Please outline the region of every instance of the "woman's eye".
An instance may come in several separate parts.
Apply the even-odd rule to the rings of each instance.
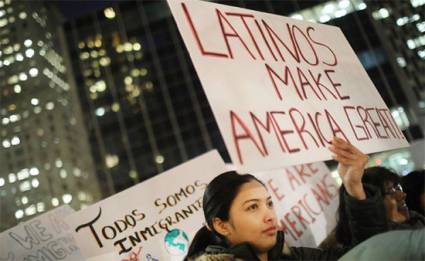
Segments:
[[[250,205],[247,209],[248,210],[252,211],[250,210],[256,210],[258,208],[257,204],[252,204],[254,205]]]
[[[273,201],[269,201],[268,203],[267,201],[267,205],[270,209],[271,208],[274,206]]]

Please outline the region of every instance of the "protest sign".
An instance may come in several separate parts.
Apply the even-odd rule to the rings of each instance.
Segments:
[[[69,227],[63,220],[65,217],[75,212],[70,206],[62,206],[30,220],[22,223],[0,234],[0,261],[28,261],[45,260],[54,261],[58,260],[69,261],[81,261],[85,260],[81,254],[70,232]]]
[[[206,186],[212,178],[227,170],[224,163],[217,151],[212,151],[180,165],[91,206],[71,216],[66,220],[74,232],[74,236],[82,252],[88,260],[150,260],[182,260],[188,249],[189,241],[201,227],[204,221],[202,206],[202,197]]]
[[[349,141],[365,153],[369,153],[401,147],[408,145],[403,134],[393,119],[389,110],[380,96],[340,29],[336,27],[291,19],[281,16],[213,3],[200,1],[169,0],[168,3],[190,55],[214,114],[230,155],[239,172],[252,172],[332,159],[327,147],[334,135]]]
[[[275,209],[278,219],[278,224],[280,229],[285,232],[285,239],[290,246],[317,247],[336,226],[336,214],[339,203],[339,187],[327,167],[324,163],[309,163],[307,164],[293,166],[280,170],[276,170],[258,173],[254,175],[262,180],[267,187],[272,197]]]

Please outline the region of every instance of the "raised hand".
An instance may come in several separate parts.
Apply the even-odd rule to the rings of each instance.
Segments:
[[[366,197],[361,180],[368,160],[368,156],[359,150],[351,144],[340,138],[334,137],[332,141],[332,145],[328,148],[333,154],[332,156],[334,160],[338,161],[338,172],[347,191],[351,196],[361,200],[365,199]]]

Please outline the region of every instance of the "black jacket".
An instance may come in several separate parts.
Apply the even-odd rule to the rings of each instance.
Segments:
[[[345,253],[349,249],[342,249],[322,250],[317,248],[295,247],[289,247],[289,254],[284,251],[284,232],[278,232],[276,245],[268,252],[268,259],[271,260],[336,260]],[[188,260],[199,261],[227,261],[250,260],[259,260],[251,246],[247,242],[230,248],[214,245],[208,246],[205,251],[196,256],[187,258]]]

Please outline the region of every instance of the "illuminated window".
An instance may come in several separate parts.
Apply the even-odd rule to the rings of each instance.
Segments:
[[[32,98],[31,100],[31,104],[35,106],[39,104],[39,100],[36,98]]]
[[[425,32],[425,21],[423,22],[417,23],[416,25],[419,32]]]
[[[19,76],[19,80],[22,81],[26,81],[28,79],[28,75],[27,77],[26,73],[20,73]]]
[[[44,202],[40,202],[38,203],[37,204],[37,212],[41,212],[45,211],[45,206]]]
[[[397,57],[397,63],[398,63],[400,67],[405,67],[406,65],[406,60],[402,57]]]
[[[40,173],[38,168],[34,167],[30,169],[29,172],[32,176],[36,176],[40,174],[38,173]]]
[[[34,109],[34,113],[36,114],[39,114],[42,110],[40,106],[36,106]]]
[[[27,169],[24,169],[20,171],[17,174],[18,180],[22,180],[27,178],[29,177],[29,173]]]
[[[29,181],[25,181],[23,182],[19,185],[19,188],[22,193],[23,192],[27,191],[31,189],[31,183]]]
[[[20,116],[16,114],[12,114],[9,118],[11,123],[12,122],[18,122],[16,121],[20,120]]]
[[[20,144],[20,140],[19,137],[15,136],[11,139],[11,144],[14,145],[19,145]]]
[[[13,173],[11,173],[8,175],[9,183],[13,183],[16,182],[17,179],[15,174]]]
[[[148,72],[149,71],[145,68],[142,68],[140,71],[140,75],[142,76],[146,76]]]
[[[155,162],[159,164],[162,164],[164,162],[165,158],[161,155],[157,155],[155,158]]]
[[[81,175],[81,170],[78,168],[74,168],[73,174],[75,175],[73,176],[80,177]]]
[[[28,39],[27,38],[24,42],[24,46],[29,47],[32,45],[32,40]]]
[[[36,178],[34,178],[31,182],[31,184],[33,188],[37,188],[39,185],[39,180]]]
[[[128,85],[132,84],[133,80],[132,77],[128,76],[124,78],[124,82],[127,86]]]
[[[21,198],[21,199],[22,204],[26,204],[30,201],[28,201],[28,197],[24,196]]]
[[[375,20],[379,20],[384,19],[388,17],[389,17],[390,13],[390,11],[389,10],[385,8],[382,8],[378,10],[373,12],[372,15],[373,16]]]
[[[59,200],[56,198],[52,198],[51,202],[54,207],[55,205],[55,207],[59,205]]]
[[[408,117],[403,107],[399,106],[401,107],[392,108],[391,111],[391,113],[395,121],[400,129],[404,130],[408,128],[410,124]]]
[[[136,179],[138,175],[137,172],[138,171],[132,170],[129,172],[129,176],[133,179]]]
[[[49,110],[53,110],[54,108],[54,103],[52,102],[48,102],[46,105],[46,109]]]
[[[120,109],[120,105],[117,103],[113,103],[111,107],[112,111],[114,112],[118,112]]]
[[[104,115],[105,113],[105,109],[102,107],[98,108],[97,108],[95,112],[96,115],[100,117]]]
[[[15,85],[14,88],[14,92],[16,93],[20,93],[21,91],[22,90],[20,85]]]
[[[127,52],[133,51],[132,50],[133,47],[132,44],[128,42],[124,44],[124,50]]]
[[[133,46],[133,50],[138,51],[141,49],[141,45],[138,43],[134,43]]]
[[[415,8],[421,6],[425,4],[425,0],[410,0],[410,2],[412,6],[413,7]]]
[[[36,77],[38,74],[38,69],[36,68],[32,68],[29,70],[29,74],[33,77]]]
[[[5,19],[0,19],[0,27],[3,27],[8,24],[8,23],[7,19],[3,18]]]
[[[421,50],[417,52],[418,56],[423,59],[425,59],[425,50]]]
[[[19,53],[15,55],[17,56],[15,57],[16,61],[23,61],[24,57],[22,54]]]
[[[61,159],[57,159],[55,162],[56,167],[59,168],[63,167],[63,163]]]
[[[62,197],[63,202],[66,204],[70,203],[72,200],[72,195],[70,194],[64,194]]]
[[[102,57],[99,62],[101,66],[108,66],[110,63],[110,59],[107,57]]]
[[[9,141],[10,140],[4,139],[6,140],[3,140],[2,144],[4,148],[9,148],[11,145]]]
[[[115,18],[115,14],[116,16],[114,9],[112,8],[107,8],[104,10],[104,14],[106,18],[111,19]]]
[[[29,58],[33,57],[34,53],[34,50],[30,48],[31,49],[28,49],[25,51],[25,55]]]
[[[22,19],[26,19],[27,18],[27,14],[25,12],[21,12],[20,14],[19,12],[19,18]]]
[[[325,23],[331,20],[331,17],[330,16],[325,14],[325,15],[320,16],[319,20],[321,23]]]
[[[105,163],[108,168],[112,168],[118,165],[119,163],[119,157],[116,155],[107,155],[106,154]]]
[[[23,218],[24,214],[24,211],[22,210],[17,210],[15,213],[15,215],[16,219],[20,219]]]
[[[4,186],[5,182],[4,178],[1,178],[0,176],[0,187]]]
[[[35,205],[31,205],[31,206],[25,209],[25,214],[28,216],[34,215],[36,213],[36,209]]]
[[[64,179],[67,177],[67,173],[65,169],[61,169],[60,172],[60,177]]]

